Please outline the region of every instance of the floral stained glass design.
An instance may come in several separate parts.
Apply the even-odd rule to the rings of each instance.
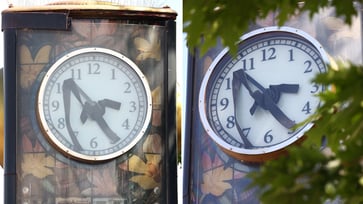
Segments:
[[[88,19],[78,20],[74,19],[71,31],[59,31],[25,30],[20,31],[17,47],[18,53],[18,67],[19,99],[18,140],[21,144],[17,150],[19,176],[17,190],[19,203],[38,203],[61,204],[72,203],[76,204],[99,203],[125,204],[130,203],[162,203],[164,186],[162,180],[167,170],[163,168],[162,162],[165,158],[164,141],[165,133],[162,126],[165,122],[163,116],[165,82],[163,73],[167,70],[163,57],[165,40],[164,39],[165,27],[157,25],[129,24],[125,21],[117,20],[108,20]],[[133,149],[116,159],[101,163],[86,163],[74,160],[58,152],[56,148],[47,141],[40,129],[37,121],[35,100],[41,79],[51,64],[66,53],[76,49],[91,46],[101,47],[118,51],[134,61],[147,78],[152,92],[153,104],[153,117],[148,131],[140,143],[136,145]]]

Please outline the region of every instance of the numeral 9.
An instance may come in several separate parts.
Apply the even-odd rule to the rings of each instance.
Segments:
[[[58,110],[59,108],[59,101],[55,100],[56,101],[52,101],[51,105],[53,109],[51,110],[54,112]]]
[[[220,100],[220,104],[222,107],[221,111],[225,110],[228,106],[229,105],[229,101],[228,98],[223,98]]]

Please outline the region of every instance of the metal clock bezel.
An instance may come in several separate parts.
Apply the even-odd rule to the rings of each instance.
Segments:
[[[283,152],[286,147],[296,142],[300,141],[303,137],[305,132],[313,126],[313,123],[309,123],[304,126],[303,130],[293,137],[290,138],[286,141],[272,146],[267,148],[247,149],[234,146],[228,143],[224,140],[214,131],[209,122],[207,117],[206,102],[206,97],[207,87],[214,72],[216,68],[222,59],[229,53],[229,49],[226,48],[221,51],[208,68],[201,83],[198,101],[198,106],[200,118],[202,125],[207,133],[222,149],[224,151],[231,156],[236,158],[242,160],[253,162],[260,162],[275,158]],[[240,39],[240,43],[243,43],[244,40],[251,38],[255,36],[272,32],[283,32],[295,35],[302,38],[312,44],[320,54],[321,58],[326,66],[329,62],[328,56],[319,42],[304,31],[295,28],[287,27],[282,27],[272,26],[258,29],[250,32],[244,35]]]
[[[118,52],[106,48],[96,47],[89,47],[85,48],[82,48],[72,51],[69,53],[58,59],[55,63],[51,65],[49,69],[46,73],[41,81],[36,100],[37,120],[40,126],[41,131],[49,143],[67,157],[69,157],[80,161],[87,162],[97,162],[106,161],[118,157],[122,155],[133,148],[143,137],[147,132],[149,128],[151,123],[152,113],[152,96],[150,88],[147,79],[138,67],[133,61],[122,54]],[[85,53],[99,53],[109,55],[115,57],[124,62],[129,66],[130,70],[134,71],[142,83],[145,92],[146,98],[146,107],[145,119],[141,128],[136,136],[125,146],[123,148],[109,154],[101,155],[88,155],[82,154],[69,148],[59,141],[56,136],[52,133],[44,115],[43,102],[43,98],[45,94],[45,90],[48,83],[52,76],[58,69],[62,64],[66,62],[70,59],[78,56]]]

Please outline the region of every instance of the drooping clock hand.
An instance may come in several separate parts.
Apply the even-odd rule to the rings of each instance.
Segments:
[[[270,112],[280,124],[289,129],[293,127],[296,123],[287,117],[277,105],[280,98],[281,93],[297,93],[299,88],[299,84],[289,84],[271,85],[266,89],[255,80],[242,69],[233,72],[234,78],[239,79],[241,83],[245,86],[251,96],[255,101],[253,105],[250,110],[251,115],[253,115],[257,107],[259,106],[266,110]],[[258,90],[253,91],[249,83],[255,86]]]
[[[83,107],[80,118],[81,118],[82,123],[85,123],[88,117],[97,122],[97,123],[100,127],[102,130],[110,140],[112,144],[116,143],[116,142],[121,139],[117,136],[117,134],[113,132],[104,119],[103,116],[105,112],[105,106],[100,104],[100,100],[98,103],[93,101],[86,101],[83,106]]]
[[[64,81],[63,86],[63,94],[68,96],[67,100],[70,101],[70,93],[73,93],[82,106],[82,110],[80,118],[82,123],[85,123],[88,117],[97,122],[97,123],[106,136],[110,139],[111,143],[116,143],[120,138],[113,132],[104,119],[103,116],[105,113],[105,108],[107,107],[115,109],[120,109],[121,103],[107,99],[101,100],[97,102],[93,101],[74,81],[72,78],[71,78]],[[70,102],[65,102],[65,107],[67,103],[66,109],[70,109]],[[84,104],[81,97],[82,95],[86,99]],[[71,126],[67,124],[67,128]],[[69,116],[67,117],[69,121]]]
[[[234,103],[234,114],[235,116],[238,114],[236,113],[237,107],[237,94],[240,88],[240,83],[241,85],[240,79],[234,74],[233,73],[232,83],[233,105]],[[254,146],[252,144],[244,133],[239,124],[236,116],[235,118],[235,123],[240,136],[244,144],[244,148],[249,149],[250,149]]]
[[[64,83],[62,87],[63,93],[63,97],[65,113],[65,121],[67,130],[73,143],[75,149],[79,150],[83,150],[83,149],[78,140],[76,137],[75,133],[72,128],[70,122],[70,103],[71,89],[68,84],[70,83]],[[74,94],[76,95],[78,94],[77,98],[80,97],[78,92]]]

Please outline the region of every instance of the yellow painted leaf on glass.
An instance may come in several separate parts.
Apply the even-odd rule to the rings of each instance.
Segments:
[[[203,184],[201,184],[201,189],[204,195],[209,193],[213,195],[218,196],[222,195],[226,190],[232,188],[231,184],[225,181],[231,180],[233,175],[233,172],[231,168],[224,169],[224,165],[219,167],[211,170],[204,173],[203,176]]]
[[[34,176],[42,179],[49,175],[53,175],[53,171],[52,169],[54,166],[54,158],[50,156],[46,156],[46,154],[42,153],[35,153],[33,154],[25,154],[23,155],[23,159],[21,167],[22,168],[23,176],[30,174],[34,175]]]
[[[134,182],[138,184],[144,189],[151,189],[160,186],[161,177],[160,164],[161,156],[158,154],[145,154],[146,162],[139,158],[138,156],[134,155],[127,161],[128,165],[125,163],[120,164],[119,168],[132,172],[139,174],[130,178],[130,181]]]
[[[22,88],[29,88],[33,83],[38,76],[39,73],[43,68],[49,61],[49,59],[51,47],[50,45],[46,45],[39,49],[39,50],[35,56],[34,60],[28,47],[24,45],[21,45],[20,48],[20,84]]]
[[[151,32],[149,36],[149,40],[139,37],[136,37],[134,40],[135,45],[137,49],[140,53],[139,54],[136,58],[136,60],[141,61],[148,59],[154,59],[159,61],[160,59],[161,54],[160,47],[160,42],[156,33],[155,32]]]

